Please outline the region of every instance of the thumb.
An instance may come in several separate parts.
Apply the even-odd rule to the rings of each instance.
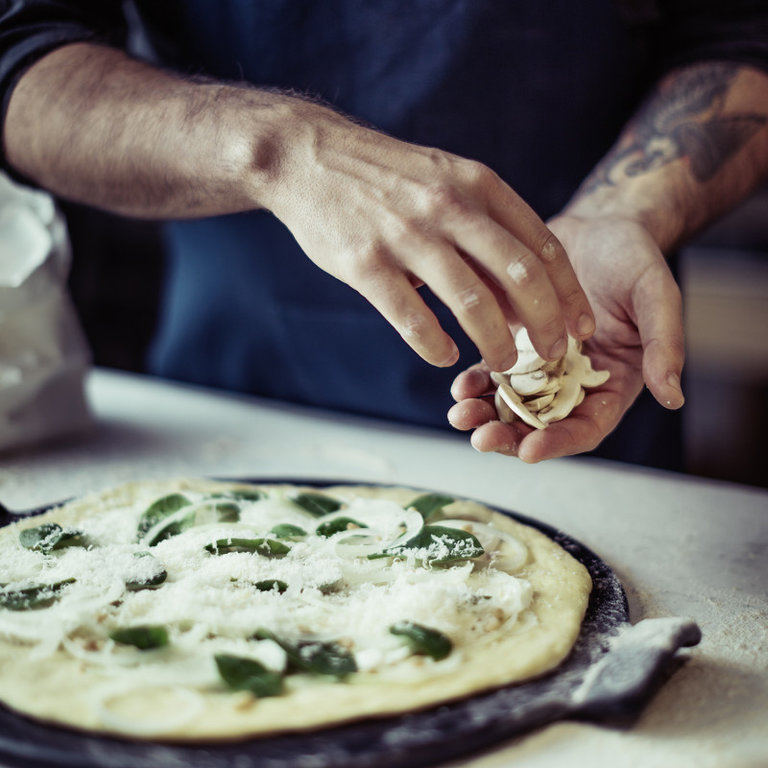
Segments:
[[[632,291],[632,304],[643,350],[642,368],[644,381],[657,401],[666,408],[677,409],[683,405],[684,399],[680,381],[685,356],[681,293],[666,263],[662,259],[646,271],[635,284]]]

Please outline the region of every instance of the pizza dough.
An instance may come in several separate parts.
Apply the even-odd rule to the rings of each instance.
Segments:
[[[544,674],[563,661],[577,637],[592,584],[585,568],[544,534],[478,504],[405,488],[365,486],[315,488],[181,480],[130,484],[79,499],[0,531],[0,700],[17,711],[47,721],[83,729],[140,738],[179,741],[225,740],[316,728],[357,719],[410,711]]]

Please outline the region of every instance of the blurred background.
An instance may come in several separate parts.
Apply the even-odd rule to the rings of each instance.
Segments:
[[[687,344],[685,434],[687,472],[695,475],[768,487],[768,453],[764,436],[768,434],[768,188],[760,191],[681,252],[680,279],[684,297]],[[119,218],[76,205],[63,203],[74,253],[70,290],[98,365],[130,371],[142,371],[147,347],[157,318],[162,271],[162,238],[157,224]]]

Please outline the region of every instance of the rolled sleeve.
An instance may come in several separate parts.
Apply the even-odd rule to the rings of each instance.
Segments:
[[[112,45],[121,45],[125,39],[126,29],[120,2],[111,0],[84,0],[69,2],[58,0],[0,0],[0,167],[13,178],[24,181],[9,165],[5,153],[5,145],[2,134],[8,107],[14,87],[27,69],[48,53],[59,47],[73,42],[96,41]]]

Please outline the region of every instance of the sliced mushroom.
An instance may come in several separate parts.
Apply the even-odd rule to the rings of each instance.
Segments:
[[[494,398],[497,410],[501,418],[509,424],[515,419],[509,417],[509,411],[515,414],[523,421],[533,427],[538,428],[544,428],[546,425],[533,414],[527,408],[520,397],[503,377],[503,374],[493,372],[492,375],[498,386]],[[499,405],[500,401],[503,405],[500,409]]]
[[[492,372],[491,378],[497,385],[494,401],[501,420],[510,423],[517,417],[531,426],[542,429],[550,423],[565,418],[582,402],[585,396],[584,387],[599,387],[609,379],[609,371],[594,371],[590,359],[581,352],[581,343],[569,336],[567,353],[558,361],[548,362],[539,356],[533,348],[526,330],[522,328],[516,335],[515,339],[518,350],[518,362],[506,372]]]
[[[549,377],[545,371],[540,370],[524,374],[511,374],[509,377],[509,382],[512,387],[521,396],[537,394],[550,385]]]

